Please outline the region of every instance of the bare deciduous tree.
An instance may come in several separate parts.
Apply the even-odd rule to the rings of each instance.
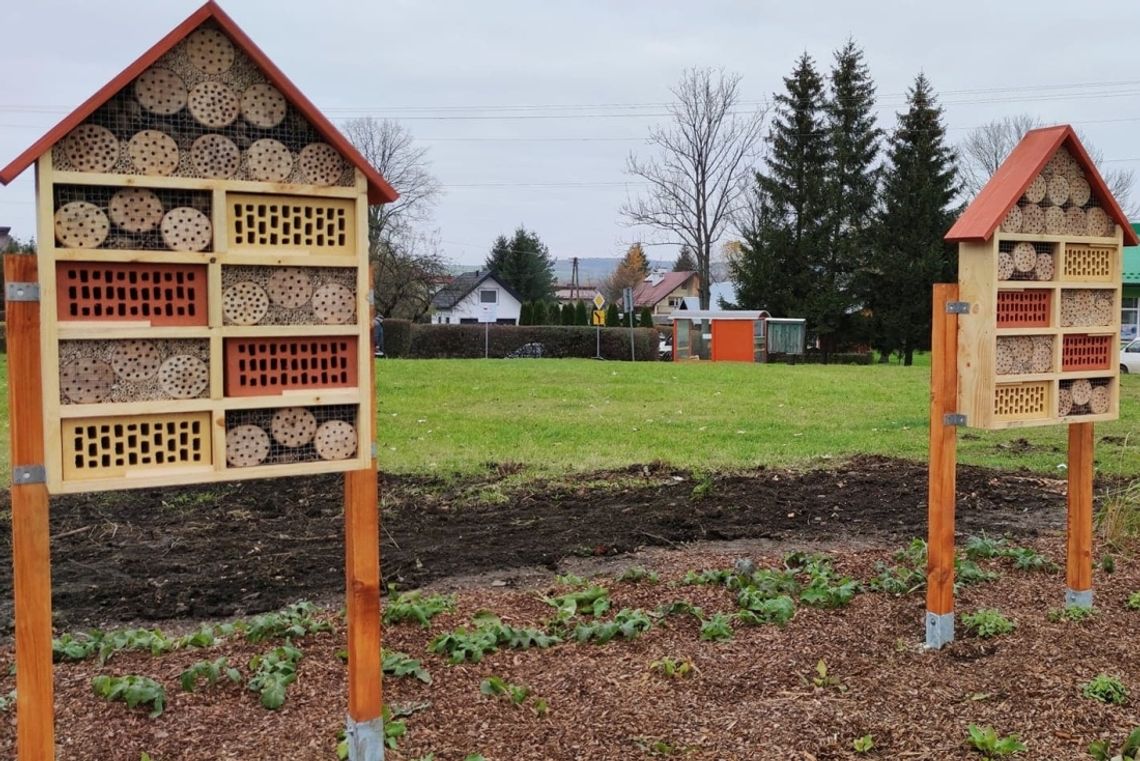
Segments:
[[[366,117],[346,121],[343,126],[344,133],[370,164],[378,170],[400,195],[396,202],[369,207],[369,232],[375,241],[396,232],[395,228],[427,222],[442,190],[439,180],[431,173],[426,147],[416,145],[410,132],[395,120]]]
[[[627,173],[642,179],[650,185],[643,195],[623,205],[622,214],[630,224],[642,225],[670,233],[693,250],[700,279],[700,302],[703,309],[709,307],[710,265],[712,250],[727,227],[747,206],[746,180],[750,175],[762,129],[764,111],[738,114],[740,76],[704,68],[686,70],[677,86],[672,89],[674,100],[670,107],[672,122],[666,126],[651,128],[647,142],[658,154],[645,160],[631,153],[627,161]]]
[[[366,160],[378,170],[400,195],[398,200],[389,204],[370,206],[368,212],[370,259],[376,266],[376,308],[380,315],[416,320],[427,315],[431,297],[446,272],[446,264],[436,234],[426,234],[419,230],[430,222],[433,208],[443,188],[431,172],[426,148],[416,145],[410,132],[394,120],[378,120],[368,117],[348,121],[343,126],[345,134]]]
[[[970,199],[978,193],[1028,130],[1043,126],[1043,122],[1037,117],[1025,113],[991,121],[972,130],[958,147],[960,162],[959,169],[963,184],[963,190]],[[1104,169],[1103,153],[1089,142],[1079,128],[1077,134],[1086,150],[1125,213],[1131,215],[1136,211],[1131,197],[1136,175],[1132,169]]]

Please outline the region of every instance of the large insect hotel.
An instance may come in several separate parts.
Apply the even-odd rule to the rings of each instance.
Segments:
[[[958,412],[965,415],[965,425],[987,429],[1111,420],[1118,417],[1119,397],[1118,360],[1120,327],[1122,244],[1137,245],[1137,237],[1070,126],[1037,129],[1027,134],[945,237],[959,244],[959,300],[968,312],[958,320]]]
[[[47,487],[55,493],[348,470],[369,466],[371,436],[367,205],[396,198],[388,184],[231,21],[222,27],[211,4],[164,39],[2,172],[6,183],[34,161],[37,175],[39,289]]]

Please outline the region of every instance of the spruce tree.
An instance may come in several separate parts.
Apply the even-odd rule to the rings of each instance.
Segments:
[[[607,308],[606,313],[606,319],[605,323],[606,327],[620,327],[621,323],[620,314],[616,303],[611,302]]]
[[[924,74],[919,74],[907,97],[908,111],[899,115],[897,125],[889,141],[883,186],[883,206],[877,229],[866,302],[872,313],[872,345],[883,353],[901,352],[906,365],[912,364],[914,351],[929,347],[931,324],[931,284],[956,279],[954,248],[942,239],[958,211],[953,202],[959,191],[955,152],[947,145],[943,113]]]
[[[564,304],[561,309],[561,324],[565,326],[571,326],[575,324],[576,315],[575,310],[575,306],[571,304]]]
[[[589,324],[589,318],[586,306],[584,302],[578,299],[574,307],[574,325],[584,326]]]
[[[494,272],[502,281],[520,294],[524,300],[538,301],[551,298],[554,290],[553,262],[546,247],[536,234],[520,226],[510,239],[502,235],[498,236],[485,263],[487,268]]]
[[[762,308],[779,317],[807,317],[812,328],[812,298],[817,285],[816,269],[827,245],[828,198],[825,188],[829,146],[824,121],[824,83],[806,52],[799,58],[791,75],[784,79],[785,91],[775,95],[775,113],[769,134],[766,167],[756,175],[752,218],[744,225],[740,255],[730,263],[730,271],[736,286],[738,303],[745,308]]]
[[[557,302],[550,302],[547,306],[547,324],[553,326],[563,325],[562,316],[563,307]]]
[[[530,325],[546,325],[547,315],[546,306],[544,302],[540,301],[532,302],[531,320]]]
[[[826,185],[828,211],[828,244],[820,253],[816,266],[816,287],[809,314],[826,356],[850,332],[861,298],[858,288],[858,277],[865,269],[872,240],[878,191],[877,161],[881,136],[874,113],[875,87],[859,47],[851,39],[836,54],[830,76],[830,89],[824,112],[829,146]]]
[[[533,306],[532,302],[526,301],[521,306],[520,310],[519,325],[529,325],[533,324],[532,319]]]
[[[697,263],[691,249],[687,244],[683,244],[675,261],[672,268],[672,272],[678,272],[697,271]]]

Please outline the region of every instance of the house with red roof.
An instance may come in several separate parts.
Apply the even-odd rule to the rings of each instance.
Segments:
[[[639,311],[644,308],[649,308],[656,322],[667,323],[669,317],[676,308],[680,307],[685,298],[699,296],[700,277],[697,272],[689,271],[679,272],[653,272],[634,288],[634,299],[635,309]]]

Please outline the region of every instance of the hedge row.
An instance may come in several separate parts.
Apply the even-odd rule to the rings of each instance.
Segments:
[[[402,320],[384,320],[385,355],[395,358],[404,357],[422,359],[447,358],[484,358],[485,325],[456,325],[412,324]],[[596,328],[579,326],[533,326],[489,325],[488,355],[493,358],[502,358],[529,343],[541,343],[545,357],[558,358],[574,357],[594,358],[598,350]],[[600,349],[602,358],[628,361],[630,357],[630,330],[626,328],[602,328]],[[634,354],[638,361],[658,360],[658,335],[655,329],[634,328]]]
[[[810,352],[802,355],[778,354],[770,354],[768,360],[772,363],[783,363],[792,365],[801,364],[824,364],[824,355],[819,352]],[[872,353],[830,353],[827,357],[827,364],[862,365],[870,365],[872,361]]]

